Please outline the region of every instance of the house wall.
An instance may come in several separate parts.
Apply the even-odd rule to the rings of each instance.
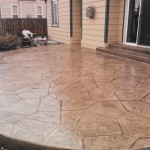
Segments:
[[[22,18],[26,18],[28,14],[31,14],[32,18],[36,18],[37,16],[36,9],[37,5],[42,5],[43,7],[43,18],[46,18],[46,2],[45,4],[44,0],[43,1],[41,0],[31,1],[27,1],[11,0],[2,0],[0,1],[1,11],[1,17],[4,18],[12,18],[11,5],[13,4],[18,5],[18,9],[19,17]]]
[[[82,0],[82,32],[81,29],[81,16],[80,12],[81,4],[81,0],[72,0],[73,4],[73,37],[70,37],[70,4],[70,0],[60,0],[58,1],[59,5],[59,27],[52,27],[51,24],[51,7],[50,2],[51,1],[47,0],[47,7],[48,29],[48,33],[51,39],[70,44],[73,43],[81,43],[81,46],[90,48],[95,49],[98,47],[104,47],[108,46],[109,43],[112,43],[121,42],[122,40],[123,18],[124,14],[124,0],[114,1],[115,0],[110,0],[110,10],[109,21],[108,44],[104,43],[104,39],[105,19],[105,12],[106,0]],[[89,19],[91,18],[86,17],[86,11],[88,6],[91,6],[95,8],[95,15],[94,19]],[[81,35],[81,31],[82,33],[82,38]]]
[[[59,18],[59,26],[57,27],[52,27],[51,20],[51,5],[50,0],[47,0],[47,16],[48,28],[48,32],[49,38],[63,43],[68,43],[69,45],[71,41],[70,36],[70,5],[69,0],[59,0],[58,4]]]
[[[20,2],[20,10],[21,18],[27,18],[27,15],[30,14],[31,16],[31,18],[36,18],[37,17],[36,12],[36,2],[34,1],[29,2],[27,1],[24,1]]]
[[[120,0],[116,2],[111,0],[110,1],[110,9],[109,24],[109,29],[108,42],[111,43],[120,43],[122,42],[123,26],[124,10],[124,0]]]
[[[97,47],[103,47],[105,46],[104,41],[104,33],[105,15],[105,6],[106,0],[83,0],[83,8],[82,19],[83,17],[82,24],[82,44],[81,44],[82,46],[94,49]],[[95,7],[95,17],[94,19],[90,19],[87,17],[86,16],[86,8],[90,6]]]
[[[83,0],[82,3],[83,8],[82,13],[82,41],[81,38],[81,20],[80,7],[81,5],[80,0],[73,0],[73,37],[70,38],[70,5],[69,0],[59,0],[59,27],[52,27],[51,24],[51,8],[50,1],[47,0],[47,9],[48,29],[48,33],[50,38],[61,42],[70,44],[71,43],[81,43],[81,45],[85,47],[94,48],[102,46],[102,47],[105,46],[104,42],[104,32],[105,12],[105,0]],[[95,19],[90,19],[86,17],[86,8],[89,6],[93,6],[96,10],[95,15]]]
[[[51,23],[51,6],[50,1],[47,1],[47,14],[48,28],[48,32],[49,38],[60,42],[70,44],[76,43],[81,43],[81,18],[80,20],[81,14],[80,7],[81,5],[80,0],[73,0],[72,3],[73,8],[72,9],[72,20],[73,18],[72,25],[72,31],[73,33],[71,38],[70,35],[70,1],[68,0],[60,0],[58,1],[59,19],[59,26],[57,27],[53,27]]]
[[[18,0],[1,0],[1,17],[4,18],[12,18],[11,7],[12,4],[18,5],[19,7],[19,3]],[[19,15],[20,17],[20,14]]]

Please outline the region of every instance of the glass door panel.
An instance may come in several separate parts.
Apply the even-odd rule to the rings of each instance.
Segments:
[[[130,0],[129,5],[129,9],[128,22],[127,35],[127,39],[126,39],[128,43],[134,43],[136,44],[138,36],[138,30],[140,15],[139,16],[140,12],[141,0]]]
[[[141,17],[139,31],[139,37],[138,44],[146,46],[150,46],[150,0],[142,0],[141,11]]]

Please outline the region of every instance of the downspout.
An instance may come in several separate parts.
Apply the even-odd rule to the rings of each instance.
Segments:
[[[47,7],[48,7],[47,2],[48,4],[47,0],[44,0],[46,5],[46,17],[47,29],[47,35],[46,36],[49,40],[48,31],[48,23],[47,18],[48,20],[48,16],[47,13],[48,15],[47,10],[48,10]],[[43,9],[43,11],[44,11],[44,10]]]
[[[83,30],[82,32],[83,26],[83,18],[82,14],[83,10],[83,6],[82,2],[84,1],[80,0],[80,16],[81,18],[80,19],[81,23],[80,21],[81,34],[81,41],[82,39],[82,34]]]
[[[105,13],[105,23],[104,36],[104,43],[108,43],[108,34],[109,20],[109,12],[110,0],[106,0]]]
[[[72,13],[73,9],[72,11],[73,7],[72,9],[73,3],[72,5],[72,0],[70,0],[70,37],[74,36],[73,35],[73,11]]]
[[[124,9],[123,22],[122,35],[122,44],[124,41],[123,42],[124,39],[124,30],[125,18],[125,10],[126,4],[126,0],[124,0]]]

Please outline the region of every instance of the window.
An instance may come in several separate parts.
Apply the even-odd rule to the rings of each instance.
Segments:
[[[42,18],[42,13],[43,15],[42,11],[43,13],[42,6],[37,6],[37,18]]]
[[[51,8],[52,22],[52,26],[58,26],[58,0],[51,0]]]
[[[17,5],[12,5],[12,17],[14,18],[18,18],[18,9]]]

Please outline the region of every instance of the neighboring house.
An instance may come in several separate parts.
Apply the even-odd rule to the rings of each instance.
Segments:
[[[46,5],[44,0],[0,0],[0,18],[46,18]]]
[[[82,46],[92,48],[94,49],[98,47],[107,47],[111,43],[121,43],[135,46],[139,45],[144,46],[150,46],[150,0],[46,0],[47,4],[48,33],[50,38],[54,40],[69,44],[78,43]],[[93,9],[94,7],[95,13],[94,19],[87,17],[87,9],[89,15],[89,9]]]

